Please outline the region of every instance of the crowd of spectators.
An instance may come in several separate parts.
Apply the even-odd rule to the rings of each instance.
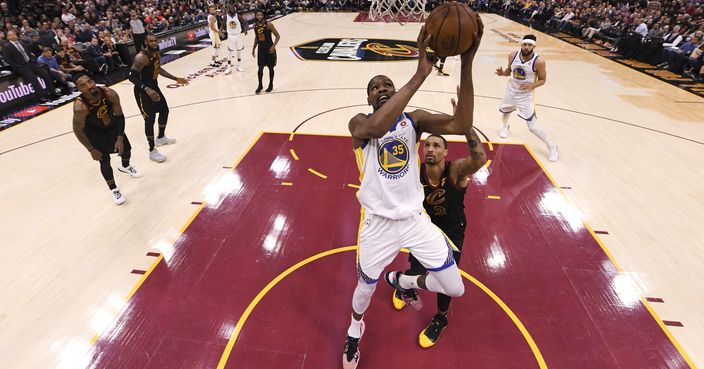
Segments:
[[[674,73],[690,77],[697,81],[701,81],[704,74],[703,58],[704,46],[702,38],[704,31],[704,5],[701,1],[667,0],[612,1],[589,0],[555,1],[515,0],[477,0],[474,6],[499,13],[540,30],[548,32],[562,32],[603,46],[620,55],[666,69]]]
[[[41,91],[42,98],[49,99],[74,88],[71,75],[80,72],[103,74],[125,67],[129,60],[122,60],[115,45],[135,41],[135,45],[139,48],[147,32],[156,34],[203,22],[207,19],[207,9],[211,2],[203,0],[64,0],[56,2],[37,0],[0,0],[0,70],[4,74],[17,73],[32,81],[35,91]],[[704,5],[701,1],[665,0],[627,2],[615,0],[560,0],[550,1],[528,0],[469,0],[474,9],[496,12],[547,32],[562,32],[602,45],[626,57],[636,59],[701,81],[704,72]],[[370,0],[222,0],[214,2],[220,9],[234,4],[240,12],[262,9],[270,15],[282,15],[298,11],[348,11],[368,9]],[[444,0],[428,0],[425,8],[429,11]],[[46,86],[39,86],[31,76],[38,76],[48,81]]]
[[[42,100],[49,100],[64,92],[68,92],[75,88],[72,82],[72,74],[83,72],[100,75],[125,67],[129,60],[121,60],[116,44],[134,42],[139,51],[147,32],[157,34],[206,21],[211,1],[197,0],[149,0],[145,1],[123,0],[64,0],[53,2],[38,0],[0,0],[0,70],[3,75],[14,73],[22,75],[39,93]],[[245,0],[229,1],[221,0],[214,3],[223,10],[230,5],[236,6],[239,12],[261,9],[270,15],[282,15],[297,11],[328,11],[355,10],[366,5],[363,0]],[[36,75],[47,81],[47,88],[36,83]]]

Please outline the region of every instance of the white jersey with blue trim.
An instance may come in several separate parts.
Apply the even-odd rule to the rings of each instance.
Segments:
[[[508,89],[512,92],[518,94],[531,94],[534,90],[520,90],[520,84],[532,83],[537,79],[537,75],[535,71],[535,63],[539,55],[534,53],[533,57],[527,61],[523,62],[520,56],[522,51],[518,51],[514,57],[511,66],[511,74]]]
[[[361,205],[367,213],[395,220],[408,218],[421,213],[423,209],[424,192],[420,181],[419,158],[417,144],[417,136],[415,123],[407,113],[403,113],[397,120],[393,127],[381,138],[367,140],[362,147],[355,149],[356,160],[361,174],[361,185],[357,195]]]
[[[213,32],[209,25],[210,25],[211,18],[212,19],[214,19],[214,25],[215,30],[219,30],[218,20],[217,17],[211,14],[209,14],[208,17],[208,29],[210,34],[211,34],[212,36]],[[218,33],[216,32],[215,32],[216,34]]]
[[[226,18],[226,27],[228,35],[231,35],[235,36],[239,35],[242,31],[242,28],[238,15],[231,16],[228,14]]]

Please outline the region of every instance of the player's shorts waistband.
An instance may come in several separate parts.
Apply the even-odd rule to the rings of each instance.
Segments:
[[[424,214],[423,210],[418,210],[420,211],[415,212],[411,215],[406,217],[396,218],[390,218],[385,216],[372,213],[370,213],[367,209],[365,212],[367,218],[379,218],[391,221],[404,221],[409,220],[416,219],[420,217]]]

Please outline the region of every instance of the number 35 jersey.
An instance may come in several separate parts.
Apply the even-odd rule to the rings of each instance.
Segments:
[[[408,218],[420,214],[423,208],[424,191],[420,182],[419,159],[417,144],[417,136],[415,123],[407,113],[403,113],[388,132],[383,137],[376,139],[369,139],[359,148],[355,149],[355,155],[360,174],[361,185],[357,195],[359,202],[367,213],[395,220]]]

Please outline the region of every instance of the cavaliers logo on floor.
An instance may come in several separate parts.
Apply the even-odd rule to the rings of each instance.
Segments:
[[[404,61],[417,59],[418,55],[417,43],[413,41],[380,39],[338,38],[328,38],[309,42],[291,47],[291,49],[298,58],[302,60],[345,61]]]

